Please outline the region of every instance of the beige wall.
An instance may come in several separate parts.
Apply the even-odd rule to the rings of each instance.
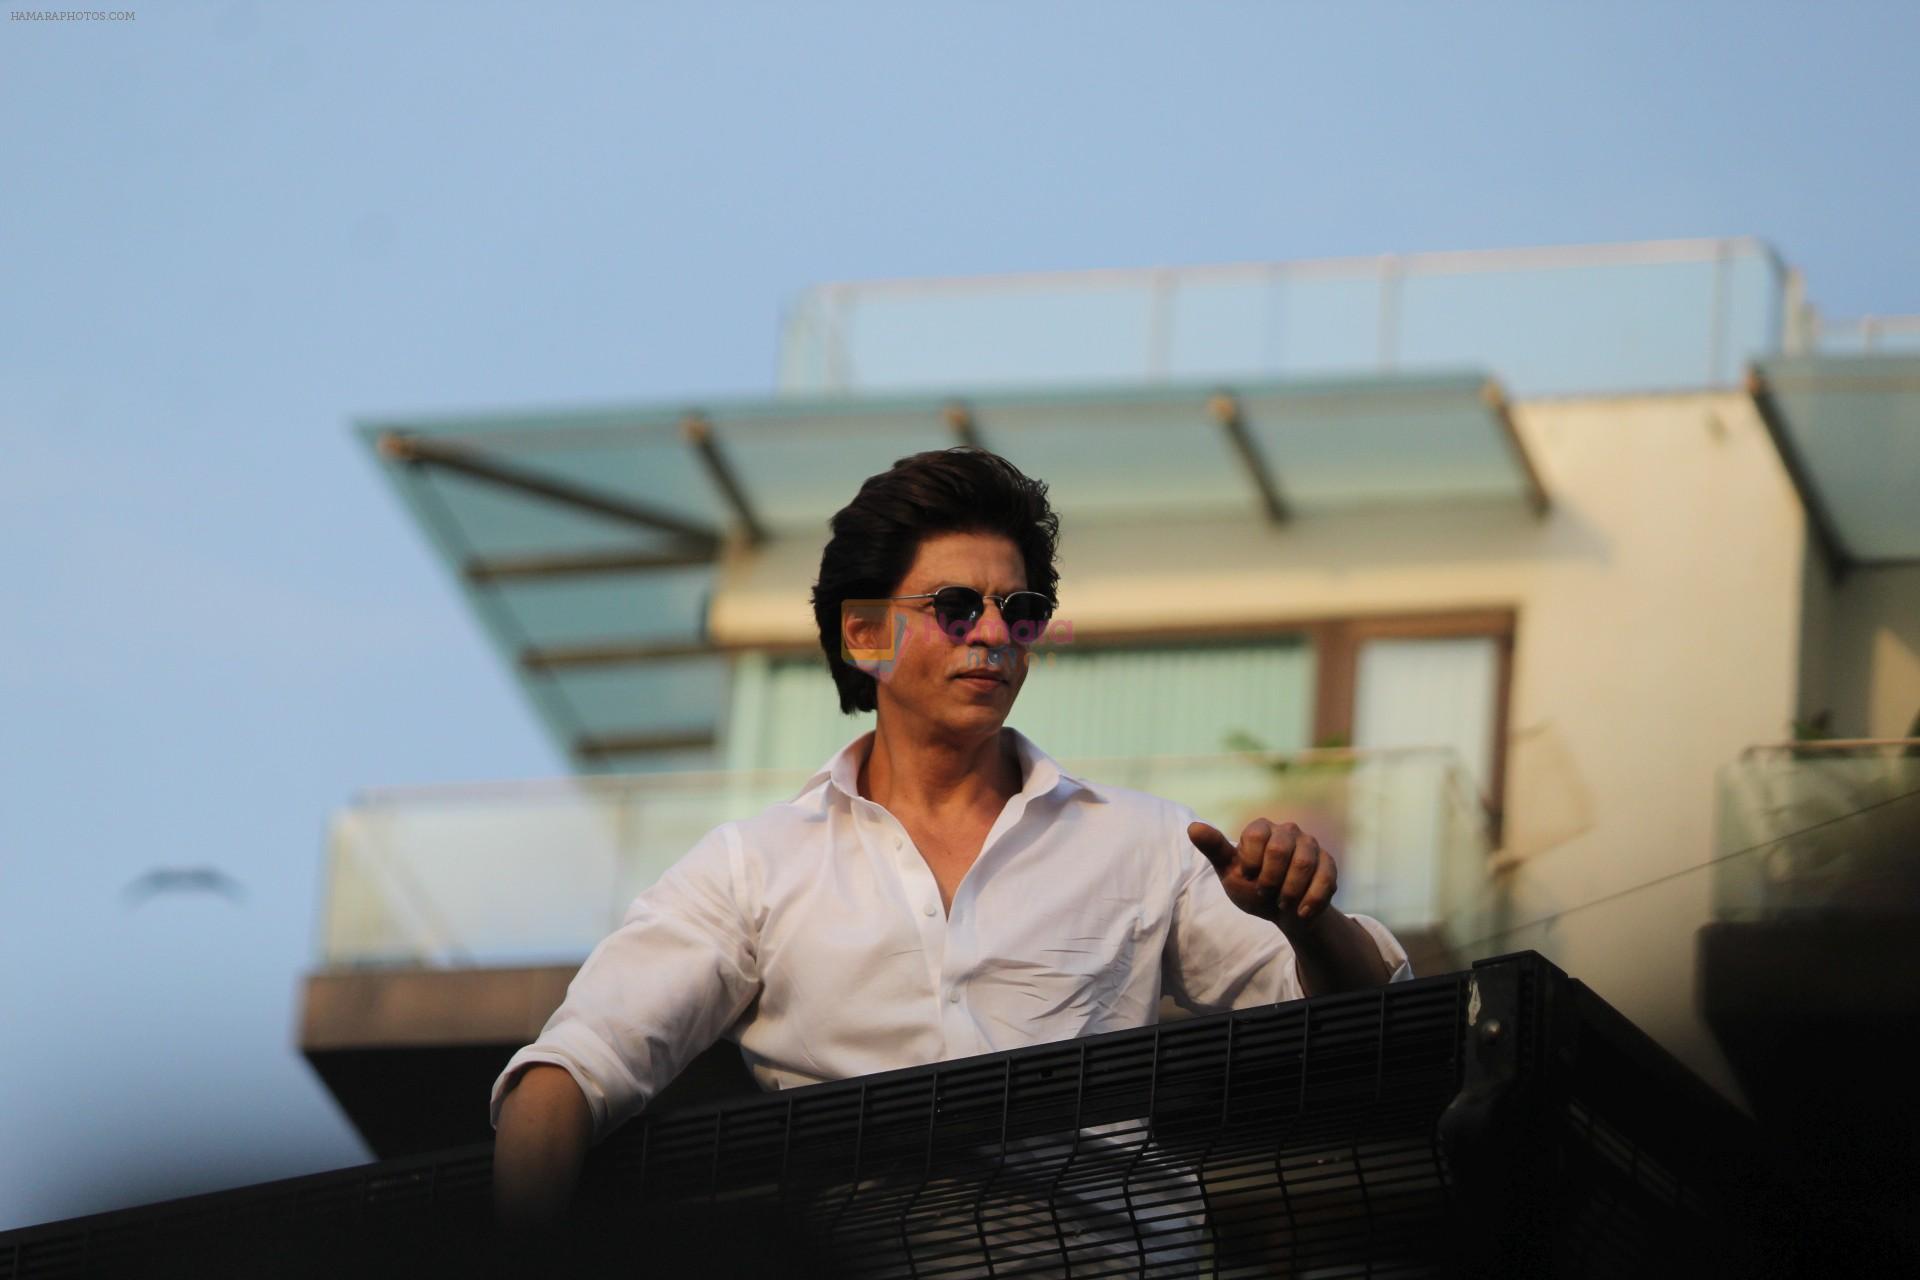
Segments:
[[[1831,589],[1832,605],[1829,646],[1828,700],[1819,705],[1833,707],[1833,731],[1837,737],[1904,737],[1920,710],[1920,565],[1875,569],[1855,569]]]
[[[1837,720],[1834,696],[1836,681],[1833,644],[1836,629],[1834,613],[1836,584],[1828,557],[1811,549],[1803,559],[1801,637],[1796,720],[1811,723],[1824,711]]]
[[[1183,620],[1278,623],[1326,616],[1494,606],[1517,610],[1504,885],[1510,922],[1555,921],[1490,941],[1482,951],[1541,948],[1724,1088],[1728,1077],[1692,1011],[1694,932],[1708,916],[1708,878],[1703,871],[1627,893],[1712,856],[1715,770],[1749,744],[1786,737],[1801,689],[1804,518],[1787,476],[1749,401],[1735,394],[1546,401],[1516,407],[1516,424],[1555,504],[1543,519],[1515,503],[1302,514],[1284,529],[1261,525],[1243,494],[1222,495],[1249,515],[1203,522],[1106,526],[1064,521],[1060,613],[1078,633]],[[733,561],[714,605],[712,629],[720,641],[809,641],[813,624],[805,603],[821,547],[786,543]],[[1904,655],[1870,667],[1873,689],[1912,680],[1916,614],[1904,614]],[[1072,476],[1044,476],[1068,507]],[[1840,648],[1856,642],[1841,626]]]

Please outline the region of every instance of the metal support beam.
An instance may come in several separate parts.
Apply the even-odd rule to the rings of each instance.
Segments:
[[[572,750],[578,759],[590,761],[603,760],[609,757],[675,750],[700,750],[713,748],[717,741],[716,734],[709,730],[685,730],[687,731],[637,734],[615,734],[584,736],[575,740]]]
[[[1207,407],[1210,414],[1221,426],[1244,467],[1257,487],[1269,524],[1280,525],[1289,521],[1290,514],[1276,482],[1262,457],[1257,444],[1246,425],[1241,404],[1235,396],[1227,392],[1219,392],[1209,398]]]
[[[694,544],[683,544],[656,550],[614,550],[503,557],[476,558],[467,562],[463,571],[469,582],[479,585],[502,581],[649,572],[658,570],[710,566],[714,563],[713,548]]]
[[[701,413],[693,412],[683,418],[681,424],[682,436],[692,444],[711,478],[722,493],[746,533],[748,545],[757,547],[767,540],[766,530],[759,521],[737,476],[715,440],[713,423]]]
[[[1782,410],[1773,390],[1760,370],[1750,366],[1746,378],[1746,386],[1761,420],[1777,451],[1806,512],[1815,542],[1824,557],[1831,579],[1836,583],[1843,581],[1853,566],[1853,558],[1846,550],[1831,513],[1813,480],[1805,461],[1794,444]]]
[[[1507,443],[1515,464],[1523,472],[1529,504],[1536,516],[1545,516],[1550,506],[1550,500],[1530,457],[1522,444],[1511,415],[1509,404],[1499,383],[1490,379],[1481,387],[1481,399],[1493,416]]]
[[[964,402],[956,400],[948,404],[943,411],[943,422],[962,444],[975,448],[984,449],[976,418],[970,406]]]
[[[717,550],[721,542],[717,531],[620,495],[611,494],[540,473],[500,460],[465,445],[454,445],[400,432],[385,432],[377,441],[379,454],[393,462],[435,467],[529,496],[658,531],[674,534],[696,544]]]
[[[641,664],[662,660],[719,655],[724,651],[704,640],[636,642],[613,642],[598,644],[527,648],[520,653],[521,668],[529,672],[551,672],[565,670]]]

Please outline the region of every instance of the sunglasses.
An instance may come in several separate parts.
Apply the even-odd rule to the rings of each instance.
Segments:
[[[942,628],[950,633],[971,628],[983,615],[986,601],[991,600],[997,605],[1008,628],[1020,627],[1037,628],[1051,617],[1055,603],[1041,592],[1018,591],[1004,595],[986,594],[969,587],[950,586],[931,593],[886,598],[890,600],[929,599]]]

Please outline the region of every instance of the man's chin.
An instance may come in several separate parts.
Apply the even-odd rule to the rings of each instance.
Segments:
[[[987,690],[961,686],[958,677],[948,677],[946,683],[931,690],[931,697],[898,698],[899,689],[888,690],[896,697],[900,710],[936,725],[945,725],[977,731],[984,725],[999,726],[1005,720],[1018,696],[1018,686],[1009,683]]]
[[[996,696],[984,697],[965,690],[955,690],[958,696],[947,701],[932,718],[939,722],[974,731],[987,727],[996,729],[1004,723],[1011,706],[1012,699],[996,691]]]

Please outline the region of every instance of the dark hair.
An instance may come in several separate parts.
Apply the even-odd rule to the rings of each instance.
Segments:
[[[984,449],[966,445],[919,453],[896,461],[888,471],[868,477],[853,500],[829,520],[832,535],[825,548],[812,598],[819,636],[845,714],[876,709],[876,678],[850,665],[841,654],[841,613],[845,601],[892,596],[908,572],[923,540],[934,535],[959,532],[1003,535],[1015,543],[1024,561],[1028,588],[1055,598],[1059,578],[1055,564],[1059,523],[1047,500],[1047,485],[1024,475],[1009,461]]]

